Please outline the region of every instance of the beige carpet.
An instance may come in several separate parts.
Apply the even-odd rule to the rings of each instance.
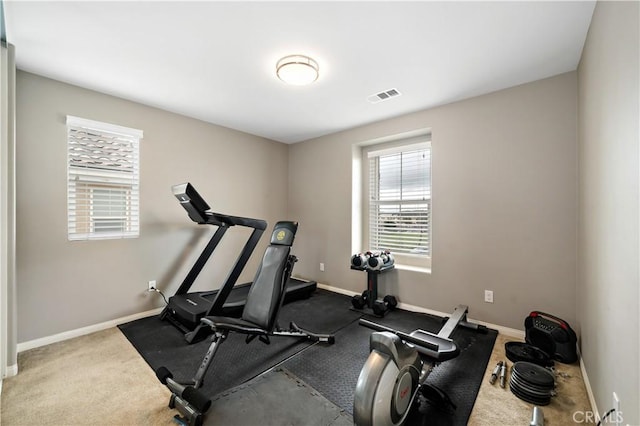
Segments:
[[[151,369],[116,327],[108,330],[20,353],[18,361],[19,375],[4,380],[1,399],[0,424],[4,426],[25,425],[171,425],[175,411],[167,408],[170,392],[156,380]],[[473,425],[528,425],[531,419],[532,405],[519,400],[508,390],[488,383],[490,374],[498,360],[504,360],[504,342],[513,340],[499,334],[469,423]],[[549,406],[543,407],[546,426],[567,425],[574,424],[572,413],[590,408],[579,365],[556,364],[559,372],[557,389],[558,394]],[[208,424],[215,424],[214,419],[208,419]]]
[[[167,408],[170,393],[156,378],[152,370],[117,328],[107,330],[24,352],[18,355],[19,375],[4,380],[1,401],[1,422],[2,426],[27,425],[172,425],[172,410]]]

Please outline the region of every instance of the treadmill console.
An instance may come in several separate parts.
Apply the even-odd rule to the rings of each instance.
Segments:
[[[206,223],[208,219],[207,210],[211,209],[209,206],[190,183],[183,183],[172,187],[173,193],[193,221],[197,223]]]

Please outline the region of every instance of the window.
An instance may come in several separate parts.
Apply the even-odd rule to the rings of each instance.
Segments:
[[[143,135],[142,131],[134,129],[67,116],[68,149],[68,240],[132,238],[139,236],[139,142]]]
[[[422,137],[420,143],[414,139],[403,143],[383,146],[374,146],[364,150],[365,156],[364,160],[366,172],[365,181],[367,187],[364,192],[367,197],[365,224],[365,232],[366,246],[374,250],[390,250],[394,255],[398,263],[430,268],[431,250],[431,144],[427,137]]]

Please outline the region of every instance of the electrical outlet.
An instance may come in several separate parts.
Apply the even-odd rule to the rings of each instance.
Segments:
[[[325,270],[325,265],[324,263],[320,263],[320,271],[324,272]]]
[[[493,291],[489,290],[485,290],[484,295],[484,301],[487,303],[493,303]]]
[[[616,393],[617,392],[613,392],[612,398],[613,404],[613,409],[616,411],[612,414],[615,426],[620,426],[622,421],[622,417],[620,405],[620,400]]]
[[[155,291],[157,287],[156,286],[156,280],[150,280],[148,283],[148,291]]]

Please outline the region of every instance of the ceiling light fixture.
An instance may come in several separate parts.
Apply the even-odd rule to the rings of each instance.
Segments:
[[[316,81],[319,75],[319,67],[317,62],[313,59],[304,55],[289,55],[280,59],[276,65],[276,73],[279,79],[288,84],[295,85],[307,85]]]

